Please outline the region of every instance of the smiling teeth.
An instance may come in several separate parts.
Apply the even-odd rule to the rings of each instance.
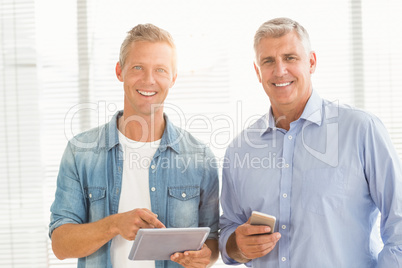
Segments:
[[[152,96],[156,94],[156,92],[146,92],[137,90],[141,95],[148,96]]]
[[[280,87],[282,87],[287,86],[291,84],[291,82],[286,83],[276,84],[275,85],[275,86]]]

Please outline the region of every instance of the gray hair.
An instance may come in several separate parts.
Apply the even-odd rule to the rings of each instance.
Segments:
[[[149,24],[139,24],[127,33],[127,35],[121,46],[120,50],[119,61],[120,67],[123,69],[127,56],[130,50],[130,45],[134,42],[145,41],[154,43],[157,42],[165,42],[172,47],[174,55],[173,70],[175,74],[177,72],[176,59],[176,47],[173,39],[169,32],[156,26],[152,24],[148,23]]]
[[[257,53],[257,48],[262,38],[278,38],[284,36],[292,31],[296,31],[295,32],[303,44],[307,55],[311,52],[311,46],[309,37],[308,33],[305,28],[295,21],[288,18],[276,18],[266,22],[262,24],[256,32],[254,39],[254,49]]]

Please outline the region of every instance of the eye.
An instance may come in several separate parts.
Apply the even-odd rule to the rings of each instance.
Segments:
[[[158,68],[156,71],[160,73],[164,73],[166,71],[162,68]]]
[[[290,56],[286,57],[286,60],[289,61],[295,61],[296,59],[296,57],[294,56]]]
[[[133,69],[138,70],[142,70],[142,67],[140,66],[134,66]]]
[[[263,59],[263,64],[270,64],[274,62],[272,59],[265,59],[264,61]]]
[[[272,57],[264,57],[266,58],[262,58],[262,61],[261,59],[262,64],[271,64],[275,62],[275,59]]]

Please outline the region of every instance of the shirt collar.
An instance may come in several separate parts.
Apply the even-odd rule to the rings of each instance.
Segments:
[[[106,136],[104,137],[100,137],[100,142],[104,141],[106,142],[105,147],[107,150],[113,149],[112,148],[118,144],[119,144],[119,137],[118,133],[117,120],[123,115],[123,111],[119,111],[114,114],[114,115],[111,120],[108,124],[106,124],[105,132],[104,132]]]
[[[160,142],[159,151],[165,151],[168,146],[178,153],[180,148],[179,142],[182,137],[184,132],[180,132],[171,122],[166,114],[164,114],[165,123],[166,123],[164,132]],[[109,123],[106,127],[105,135],[106,135],[105,139],[100,139],[108,143],[104,146],[109,150],[119,144],[118,132],[117,123],[118,119],[123,115],[123,111],[117,111]]]
[[[322,106],[323,100],[315,90],[313,90],[311,95],[300,118],[315,124],[319,126],[322,124]]]
[[[183,138],[184,132],[184,131],[180,129],[175,127],[170,121],[167,115],[165,113],[164,115],[165,123],[166,123],[164,132],[162,137],[160,146],[159,147],[159,151],[162,152],[166,150],[168,146],[178,153],[180,152],[180,150],[179,141]]]
[[[303,112],[300,118],[311,122],[320,126],[322,123],[322,104],[323,100],[315,90],[312,90],[312,94],[307,102]],[[266,127],[266,129],[261,133],[261,137],[264,134],[276,129],[275,119],[273,115],[272,108],[271,106],[268,114],[262,118],[263,122],[263,125],[267,126]]]

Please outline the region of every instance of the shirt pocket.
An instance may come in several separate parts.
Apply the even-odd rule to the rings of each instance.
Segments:
[[[179,187],[168,187],[168,217],[169,227],[198,227],[198,211],[200,199],[200,186],[181,186]]]
[[[311,212],[321,215],[325,215],[332,212],[339,212],[346,197],[346,180],[341,168],[329,168],[327,169],[319,169],[307,171],[303,176],[302,197],[302,204],[303,208]]]
[[[106,189],[101,187],[88,187],[84,189],[85,191],[85,196],[89,207],[88,212],[88,222],[91,222],[99,220],[105,217],[106,207]]]

